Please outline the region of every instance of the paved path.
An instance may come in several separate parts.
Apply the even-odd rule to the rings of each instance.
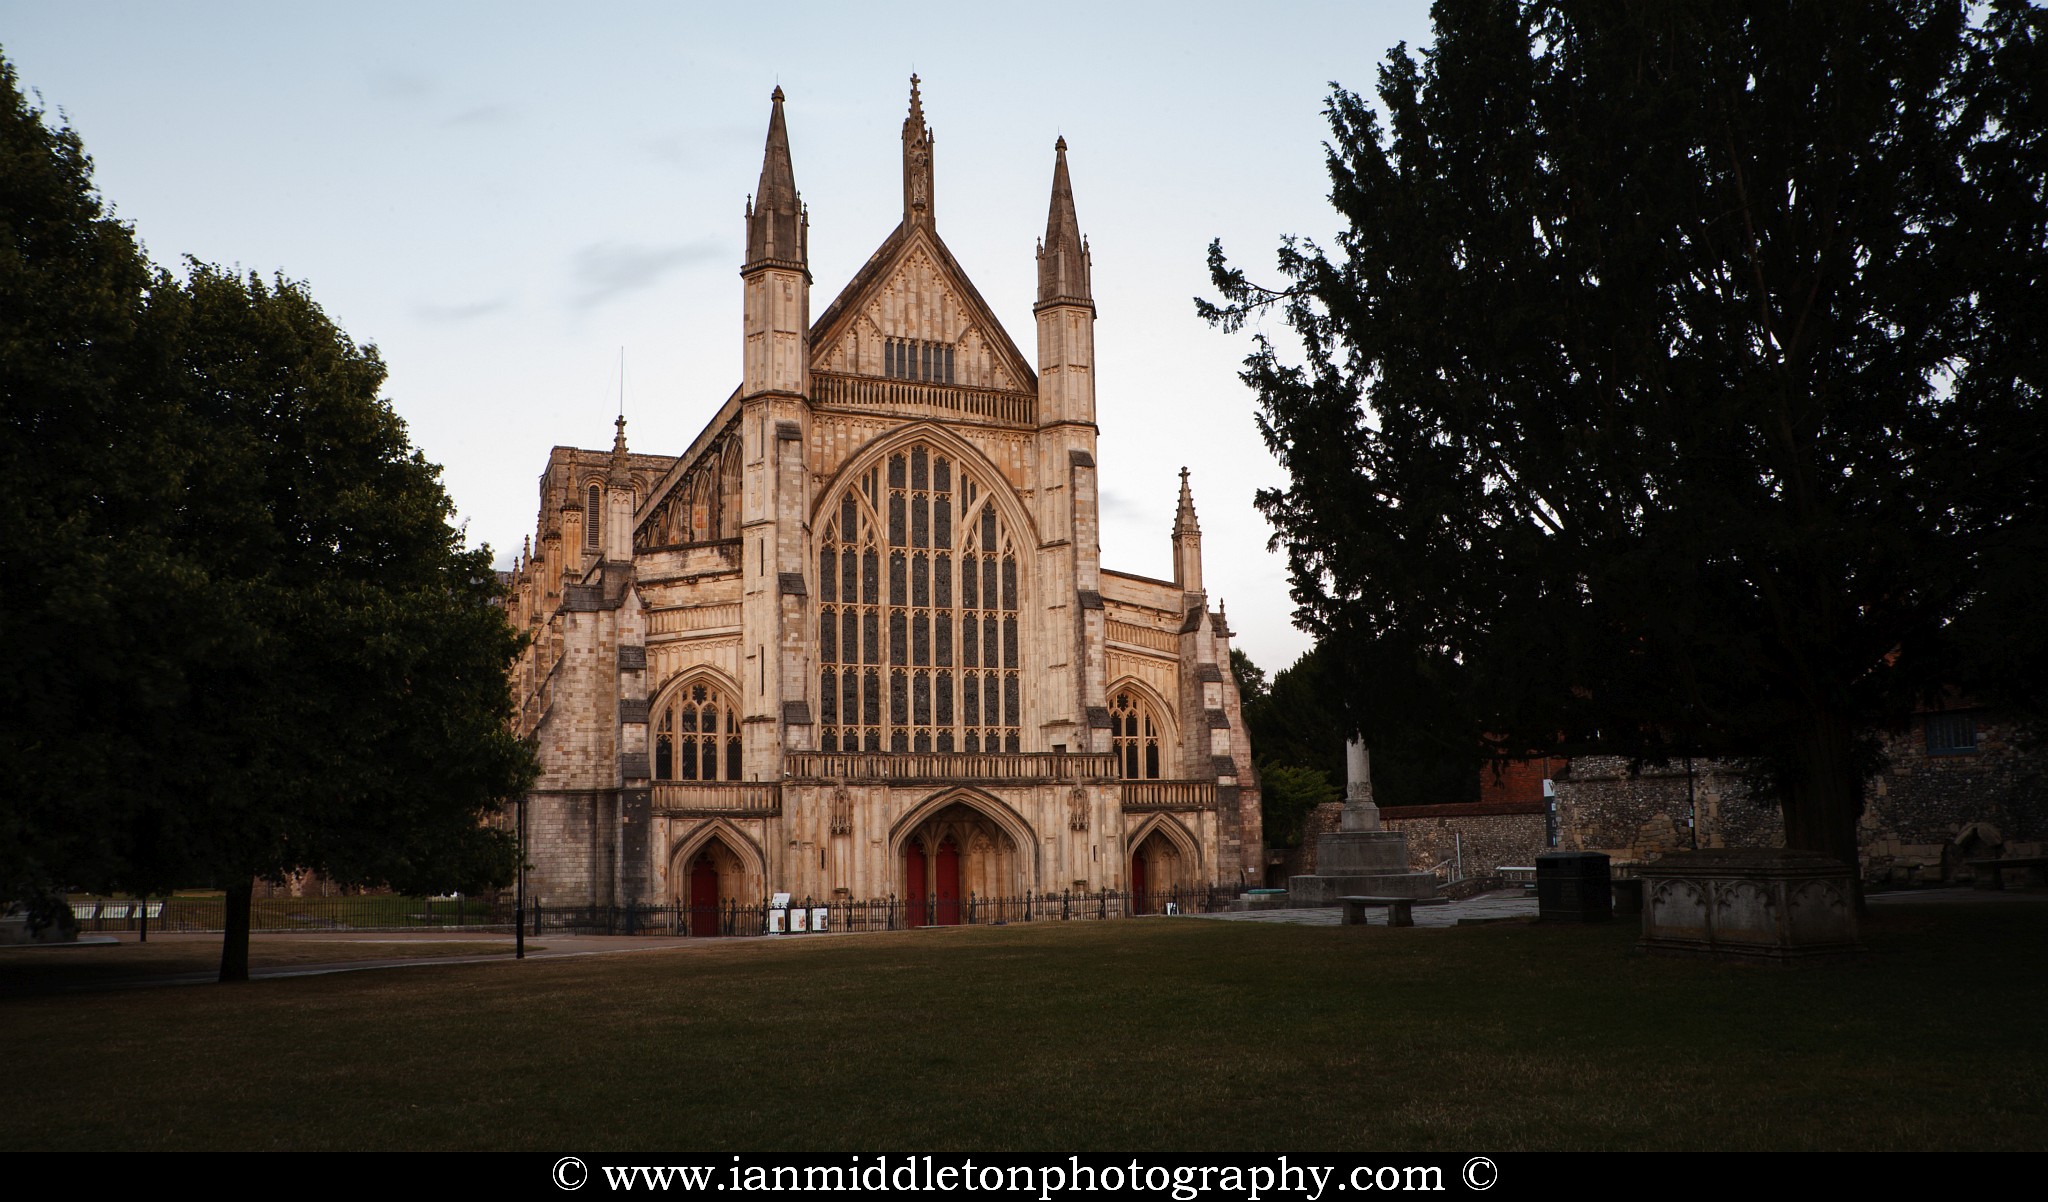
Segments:
[[[1537,900],[1515,889],[1485,893],[1466,900],[1437,905],[1417,905],[1411,910],[1417,927],[1455,926],[1462,920],[1496,920],[1536,916]],[[1870,905],[1984,903],[2048,903],[2048,891],[2011,889],[1995,891],[1958,887],[1954,888],[1897,890],[1867,894]],[[1339,907],[1213,913],[1196,916],[1207,919],[1327,926],[1340,924],[1342,912]],[[1381,926],[1386,922],[1384,910],[1368,911],[1368,924]]]
[[[472,942],[501,944],[505,954],[374,959],[252,968],[251,979],[275,979],[394,968],[503,962],[511,956],[513,939],[506,935],[451,936],[443,931],[415,934],[298,933],[291,936],[297,940],[345,943]],[[748,940],[707,940],[654,936],[586,936],[549,932],[537,938],[547,949],[529,952],[531,961],[670,950],[707,950]],[[1537,900],[1516,887],[1445,904],[1419,905],[1412,910],[1417,927],[1451,927],[1462,921],[1492,921],[1532,918],[1537,914]],[[2048,904],[2048,890],[1906,889],[1867,895],[1871,905],[1977,903]],[[1341,907],[1188,915],[1202,920],[1329,926],[1341,923]],[[213,983],[216,974],[211,971],[158,975],[123,981],[106,981],[55,986],[49,992]],[[219,942],[219,934],[164,934],[151,940]],[[1385,925],[1385,911],[1368,912],[1370,925]],[[835,933],[824,938],[856,937],[864,933]]]
[[[1418,905],[1411,908],[1416,927],[1443,927],[1457,925],[1460,920],[1488,921],[1536,916],[1537,900],[1518,888],[1482,894],[1469,899],[1442,904]],[[1194,916],[1210,920],[1263,922],[1321,926],[1340,925],[1342,916],[1341,906],[1207,914]],[[1385,925],[1387,912],[1381,909],[1367,912],[1368,925]]]

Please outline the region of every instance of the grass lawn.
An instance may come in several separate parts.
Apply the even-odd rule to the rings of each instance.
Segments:
[[[218,986],[75,993],[1,1001],[14,1112],[0,1132],[3,1149],[194,1148],[907,1151],[1734,1149],[2048,1148],[2048,904],[1886,906],[1867,931],[1870,957],[1791,970],[1641,957],[1631,924],[1394,930],[1177,920],[1056,923],[768,942],[753,940],[624,956],[417,968]]]

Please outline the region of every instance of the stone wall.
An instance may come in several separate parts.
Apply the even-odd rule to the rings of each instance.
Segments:
[[[529,796],[527,806],[528,852],[528,895],[541,905],[562,906],[612,903],[613,873],[616,861],[617,800],[615,792],[583,791],[537,791]]]
[[[2013,724],[1985,711],[1973,711],[1976,733],[1975,749],[1949,754],[1929,753],[1923,714],[1886,738],[1887,769],[1869,782],[1859,832],[1863,877],[1868,883],[1899,885],[1952,883],[1971,879],[1970,859],[2039,854],[2048,843],[2048,757],[2019,741]],[[1692,846],[1688,815],[1696,812],[1700,847],[1783,846],[1783,820],[1775,805],[1750,800],[1746,783],[1731,764],[1698,760],[1692,774],[1693,803],[1687,797],[1688,774],[1683,763],[1630,772],[1627,760],[1613,757],[1580,757],[1555,782],[1563,848],[1605,851],[1619,861],[1641,860]]]
[[[1386,808],[1380,812],[1384,828],[1407,835],[1410,864],[1415,871],[1436,871],[1447,880],[1492,877],[1502,865],[1530,865],[1537,854],[1547,849],[1543,807],[1541,801]]]
[[[1624,757],[1579,757],[1555,781],[1561,850],[1605,852],[1618,862],[1639,861],[1694,847],[1693,824],[1697,824],[1698,848],[1782,846],[1784,825],[1777,808],[1750,800],[1742,777],[1729,765],[1715,761],[1695,761],[1690,774],[1683,762],[1632,770]]]
[[[1866,880],[1895,884],[1931,883],[1972,878],[1967,860],[2040,854],[2048,840],[2048,766],[2040,752],[2020,744],[2012,723],[1978,712],[1976,750],[1960,754],[1929,754],[1922,720],[1886,739],[1889,769],[1871,782],[1859,831]]]

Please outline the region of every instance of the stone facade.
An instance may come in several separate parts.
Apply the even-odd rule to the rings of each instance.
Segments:
[[[1203,589],[1200,529],[1184,471],[1172,530],[1173,580],[1115,572],[1099,565],[1091,256],[1078,227],[1063,138],[1056,144],[1048,225],[1040,250],[1035,362],[1012,342],[937,233],[932,138],[914,81],[902,133],[903,221],[819,317],[811,318],[807,212],[796,191],[781,89],[774,92],[762,175],[746,214],[742,380],[680,456],[630,453],[621,417],[610,452],[556,447],[541,478],[538,529],[509,579],[508,613],[532,643],[515,670],[520,730],[537,740],[543,775],[527,801],[531,893],[551,904],[756,902],[772,891],[819,899],[941,898],[1053,891],[1243,884],[1260,870],[1260,804],[1229,660],[1231,630]]]

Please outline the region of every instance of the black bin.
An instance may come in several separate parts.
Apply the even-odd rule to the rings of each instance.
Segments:
[[[1610,921],[1613,916],[1609,856],[1598,852],[1548,852],[1535,856],[1539,921],[1572,922]]]

